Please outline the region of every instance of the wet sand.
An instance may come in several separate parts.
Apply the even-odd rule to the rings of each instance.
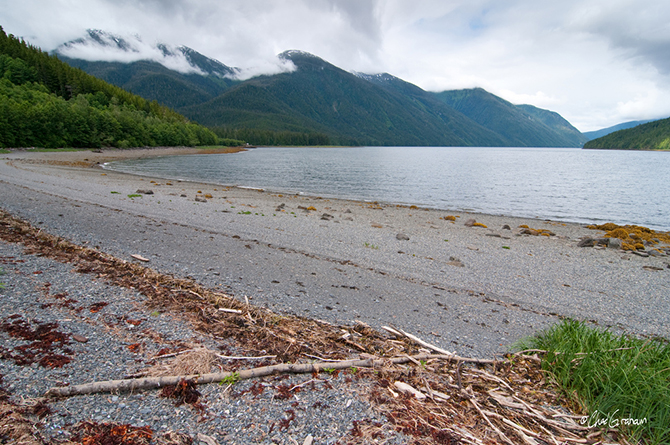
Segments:
[[[402,206],[291,195],[216,185],[133,176],[102,169],[100,164],[117,159],[194,153],[194,149],[174,148],[45,153],[26,151],[0,155],[0,186],[3,190],[0,207],[53,233],[132,261],[132,253],[150,259],[147,265],[162,272],[191,277],[204,284],[276,310],[348,325],[358,319],[375,327],[394,325],[448,349],[468,356],[489,356],[507,351],[512,343],[568,316],[636,334],[670,337],[670,259],[666,256],[645,258],[619,250],[576,247],[580,237],[602,235],[581,225],[533,219],[424,209]],[[520,235],[519,225],[552,231],[553,236]],[[464,225],[471,218],[487,227]],[[151,190],[153,194],[141,194],[138,190]]]

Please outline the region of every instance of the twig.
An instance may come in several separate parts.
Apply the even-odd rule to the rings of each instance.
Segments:
[[[235,309],[221,308],[217,309],[222,312],[238,314],[242,314],[243,311]]]
[[[494,425],[486,415],[480,408],[474,399],[475,398],[469,398],[469,400],[480,414],[486,421],[502,439],[506,442],[511,445],[515,445],[503,432]]]
[[[216,356],[222,359],[231,360],[259,360],[266,359],[275,358],[278,356],[274,355],[260,356],[256,357],[234,356],[226,356],[218,354],[216,354]]]

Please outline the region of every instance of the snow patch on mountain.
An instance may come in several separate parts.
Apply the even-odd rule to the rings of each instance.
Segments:
[[[89,29],[84,37],[64,43],[56,49],[55,53],[74,59],[111,62],[130,63],[145,60],[159,63],[169,69],[185,74],[211,75],[239,80],[244,80],[261,75],[270,75],[294,71],[297,67],[289,60],[278,57],[274,60],[258,61],[254,66],[243,68],[228,67],[217,60],[209,58],[186,46],[172,46],[164,43],[148,44],[138,35],[120,36],[100,30]]]
[[[147,60],[157,62],[172,70],[187,74],[193,73],[205,75],[204,71],[191,63],[181,49],[162,44],[151,45],[143,41],[139,35],[123,37],[99,30],[88,30],[86,36],[60,45],[54,52],[70,58],[92,61],[100,61],[130,63],[142,60]]]

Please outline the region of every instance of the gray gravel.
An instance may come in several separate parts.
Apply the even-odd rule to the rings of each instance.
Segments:
[[[52,352],[67,356],[71,362],[53,369],[36,363],[26,366],[9,359],[6,355],[21,355],[14,349],[29,342],[9,336],[4,329],[0,334],[4,357],[0,362],[3,383],[15,402],[41,397],[49,387],[121,378],[147,368],[160,349],[182,346],[205,347],[218,352],[222,343],[228,353],[236,353],[223,342],[198,334],[174,314],[148,311],[143,304],[145,297],[133,291],[106,284],[87,275],[73,272],[70,265],[23,253],[20,246],[0,242],[0,262],[5,273],[0,277],[5,286],[0,292],[0,324],[27,322],[32,329],[48,323],[56,323],[54,330],[67,336],[66,343]],[[168,431],[184,433],[194,438],[203,433],[221,444],[272,443],[288,444],[301,443],[310,434],[317,444],[334,444],[352,429],[354,421],[384,422],[384,418],[372,410],[364,395],[369,382],[345,372],[336,377],[324,373],[314,379],[309,375],[271,377],[240,382],[232,386],[208,385],[199,387],[203,410],[188,405],[176,406],[173,400],[159,397],[159,391],[145,391],[135,394],[102,394],[71,397],[49,402],[53,413],[42,419],[42,434],[50,441],[69,439],[68,426],[87,420],[102,423],[130,424],[134,426],[148,426],[159,435]],[[403,437],[387,430],[388,443],[404,443]],[[232,362],[221,360],[212,371],[228,368]],[[292,388],[298,385],[304,385],[289,392],[289,398],[283,398],[282,387]],[[110,303],[96,312],[90,310],[99,302]],[[128,346],[140,343],[142,349],[132,353]],[[74,335],[86,337],[85,343],[74,340]]]
[[[376,327],[392,324],[459,354],[487,358],[507,351],[512,343],[568,316],[633,333],[670,337],[670,285],[667,255],[644,258],[612,249],[578,248],[579,237],[597,234],[578,225],[500,216],[460,214],[455,223],[442,219],[453,212],[293,196],[212,185],[138,178],[95,169],[77,169],[16,161],[25,154],[14,154],[11,161],[0,163],[1,207],[51,233],[132,261],[130,255],[139,254],[151,260],[148,265],[158,271],[196,279],[200,283],[275,310],[349,325],[357,319]],[[24,256],[15,245],[0,244],[3,262],[2,318],[18,313],[24,321],[57,322],[62,332],[86,336],[89,343],[70,342],[74,360],[62,368],[48,370],[37,365],[18,367],[10,360],[0,360],[4,384],[17,397],[36,397],[55,384],[118,377],[141,370],[152,355],[166,344],[185,342],[216,348],[220,345],[191,331],[186,323],[168,314],[149,314],[141,303],[144,297],[71,272],[69,267],[42,258]],[[132,395],[74,397],[53,405],[58,412],[44,420],[48,431],[57,436],[62,425],[86,418],[150,425],[159,432],[167,429],[211,435],[223,443],[292,443],[312,434],[318,443],[332,443],[351,429],[353,420],[379,419],[356,393],[365,390],[365,383],[322,376],[290,400],[278,400],[276,386],[302,384],[312,377],[293,376],[285,380],[265,379],[262,395],[242,394],[253,382],[241,383],[226,392],[214,385],[203,388],[207,419],[189,407],[177,407],[150,391]],[[555,231],[552,237],[517,236],[519,224]],[[80,312],[61,304],[52,296],[66,293]],[[111,303],[93,314],[89,305],[103,300]],[[471,217],[489,227],[466,227],[463,223]],[[143,343],[142,354],[130,353],[129,344]],[[279,422],[292,414],[296,417],[284,431]],[[151,189],[154,194],[130,198],[139,189]],[[19,343],[1,334],[6,349]],[[142,321],[137,327],[122,318]],[[195,202],[196,195],[208,202]]]
[[[485,357],[506,352],[514,342],[566,317],[593,321],[600,325],[635,333],[670,337],[670,299],[667,256],[644,258],[612,249],[578,248],[579,237],[598,234],[579,225],[510,217],[459,213],[455,223],[441,219],[451,212],[284,195],[203,184],[146,179],[95,169],[73,169],[12,161],[11,166],[0,162],[0,177],[3,181],[3,207],[51,232],[129,260],[132,253],[151,259],[150,266],[162,272],[190,276],[211,287],[216,287],[277,311],[308,316],[342,324],[361,320],[376,327],[391,323],[460,354]],[[517,227],[522,224],[555,232],[554,237],[519,236]],[[489,227],[465,227],[464,221],[473,218]],[[128,198],[139,189],[151,189],[155,194]],[[205,202],[194,202],[195,196],[213,195]],[[397,240],[397,233],[407,234],[410,240]]]

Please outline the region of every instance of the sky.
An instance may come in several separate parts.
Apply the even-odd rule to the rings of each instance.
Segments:
[[[241,68],[248,75],[285,69],[275,56],[289,48],[310,52],[345,70],[372,74],[386,72],[431,91],[480,87],[515,104],[528,104],[558,112],[581,131],[592,131],[627,121],[670,117],[670,0],[267,0],[0,0],[0,27],[49,52],[65,42],[84,36],[87,29],[99,29],[122,36],[139,36],[148,47],[158,42],[175,46],[184,45],[227,65]]]

